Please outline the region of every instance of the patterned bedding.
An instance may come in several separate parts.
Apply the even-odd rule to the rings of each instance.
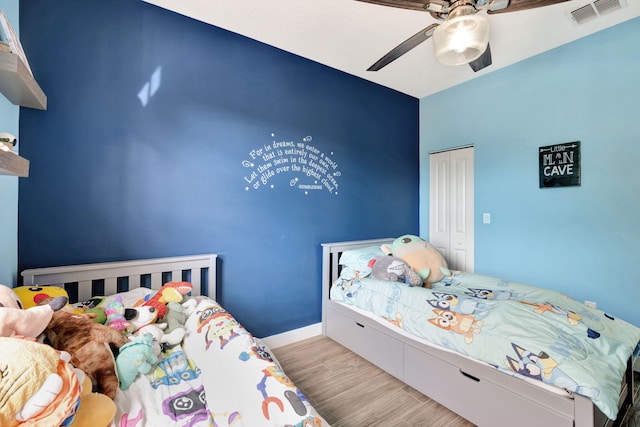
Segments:
[[[456,273],[433,285],[432,289],[409,286],[403,283],[384,281],[368,278],[339,278],[331,289],[331,299],[374,313],[406,331],[433,343],[487,363],[508,374],[530,378],[567,391],[587,396],[611,419],[615,419],[618,411],[618,397],[621,391],[621,381],[629,359],[640,340],[640,329],[609,314],[591,309],[561,293],[471,273]]]
[[[203,297],[198,297],[196,306],[190,311],[185,324],[186,334],[183,343],[163,352],[155,369],[146,375],[140,375],[127,390],[118,392],[115,401],[118,409],[112,427],[170,426],[326,426],[326,422],[316,413],[304,396],[288,378],[266,348],[262,346],[225,310],[216,301]]]

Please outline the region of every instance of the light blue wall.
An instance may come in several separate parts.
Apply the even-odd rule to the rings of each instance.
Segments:
[[[586,299],[596,301],[599,308],[640,326],[640,311],[635,307],[640,296],[638,281],[640,274],[640,180],[637,175],[640,153],[640,116],[638,112],[640,97],[640,17],[630,21],[421,100],[420,107],[421,181],[420,234],[428,237],[428,156],[432,150],[469,144],[475,145],[475,272],[556,289],[581,301]],[[538,147],[577,140],[582,143],[582,186],[538,189]],[[492,223],[484,226],[481,220],[483,212],[491,212]]]
[[[0,284],[15,285],[17,266],[17,233],[18,211],[18,177],[0,175]],[[4,96],[0,95],[0,131],[9,132],[18,137],[18,128],[19,108],[8,101]],[[0,7],[7,16],[15,31],[19,31],[18,14],[18,0],[0,0]]]

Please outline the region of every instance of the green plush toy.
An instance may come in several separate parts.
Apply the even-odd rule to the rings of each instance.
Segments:
[[[167,327],[164,333],[169,334],[175,330],[184,327],[186,320],[186,316],[183,308],[181,303],[175,302],[168,302],[167,305],[167,312],[164,319],[164,322],[167,323]]]
[[[146,374],[150,372],[158,361],[158,357],[153,353],[153,338],[149,333],[142,336],[136,336],[132,337],[130,342],[120,347],[119,353],[116,359],[116,368],[120,384],[120,390],[126,390],[134,382],[139,373]]]
[[[104,307],[93,307],[95,308],[90,308],[84,311],[85,314],[89,315],[89,316],[94,322],[102,324],[105,324],[107,317]]]
[[[431,284],[439,281],[446,276],[450,275],[451,273],[444,258],[436,248],[418,236],[412,235],[404,235],[394,240],[391,246],[385,244],[380,247],[385,254],[390,254],[405,261],[423,280],[424,286],[430,288]]]

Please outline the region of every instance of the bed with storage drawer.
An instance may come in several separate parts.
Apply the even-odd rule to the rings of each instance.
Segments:
[[[536,426],[597,427],[619,425],[634,403],[633,370],[634,352],[640,339],[640,329],[608,314],[589,308],[565,295],[495,278],[460,272],[453,272],[429,289],[398,282],[385,282],[367,277],[366,267],[374,256],[384,255],[375,250],[383,244],[389,244],[393,239],[368,240],[322,244],[322,316],[323,334],[348,348],[419,391],[479,426]]]
[[[253,337],[241,324],[216,301],[216,254],[200,255],[31,269],[22,272],[23,286],[40,289],[50,286],[66,289],[71,302],[96,301],[96,297],[105,303],[117,298],[127,307],[139,306],[140,298],[146,299],[167,283],[186,282],[192,285],[192,290],[181,302],[184,308],[184,339],[176,345],[163,346],[156,362],[148,373],[141,373],[126,390],[119,389],[114,399],[117,409],[111,426],[200,426],[223,425],[246,426],[327,426],[297,387],[292,383],[264,345]],[[46,420],[40,420],[47,425],[55,425]]]

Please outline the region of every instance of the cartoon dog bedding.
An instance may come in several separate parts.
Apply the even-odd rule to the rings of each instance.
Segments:
[[[627,366],[627,360],[640,340],[640,329],[608,314],[590,308],[560,293],[470,273],[456,273],[434,284],[432,289],[413,287],[401,282],[390,282],[370,278],[340,277],[331,288],[331,299],[369,311],[405,330],[438,345],[487,363],[506,373],[533,379],[554,387],[589,397],[608,418],[615,419],[618,411],[618,399],[621,389],[620,381]]]

